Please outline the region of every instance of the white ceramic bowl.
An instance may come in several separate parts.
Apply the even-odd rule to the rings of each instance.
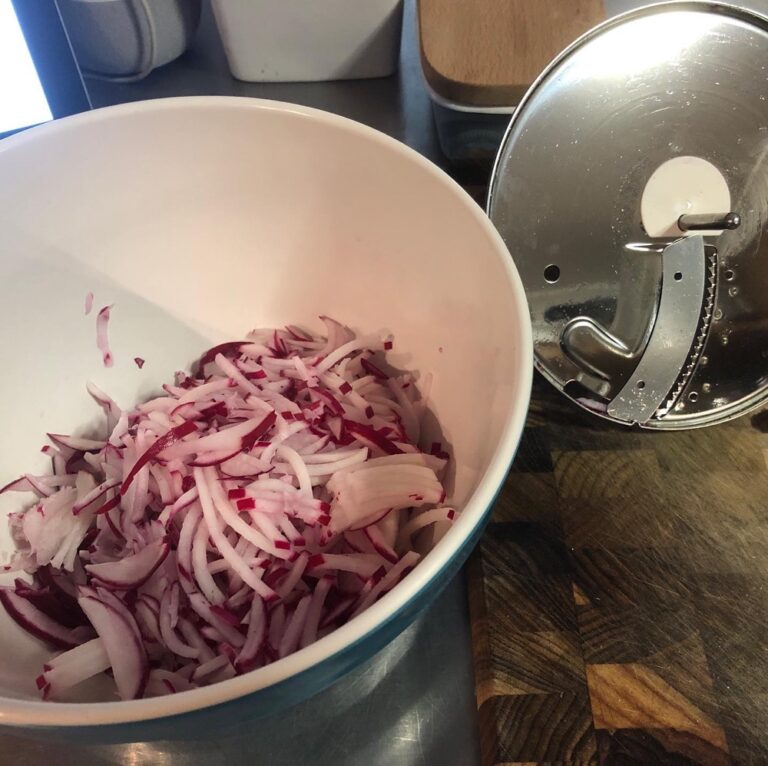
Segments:
[[[523,289],[508,251],[480,208],[444,173],[399,142],[346,119],[291,105],[236,98],[193,98],[145,102],[101,110],[49,124],[0,142],[0,299],[4,365],[0,388],[3,434],[0,443],[0,485],[24,471],[45,470],[46,460],[39,452],[46,431],[81,433],[99,420],[83,384],[90,379],[126,406],[148,396],[213,342],[239,337],[251,327],[294,323],[317,327],[317,315],[327,313],[357,329],[394,332],[398,364],[433,374],[432,408],[455,458],[452,500],[464,511],[449,533],[404,582],[362,615],[315,644],[265,668],[210,687],[160,698],[125,702],[42,703],[33,681],[49,652],[0,613],[0,724],[67,731],[85,726],[114,738],[168,737],[217,714],[246,716],[286,705],[313,694],[384,645],[430,601],[466,558],[513,458],[526,414],[532,368],[529,318]],[[86,291],[96,294],[96,307],[114,303],[110,331],[115,367],[104,369],[95,342],[95,314],[83,316]],[[20,495],[0,496],[0,514],[19,507]],[[140,371],[133,362],[135,355],[147,360]],[[11,550],[3,529],[2,549]]]

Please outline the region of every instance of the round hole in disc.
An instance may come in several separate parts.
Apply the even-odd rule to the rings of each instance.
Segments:
[[[551,264],[546,267],[544,271],[544,276],[545,280],[549,283],[555,283],[559,280],[560,276],[560,269],[556,264]]]
[[[734,279],[735,275],[733,270],[729,269],[728,269],[724,272],[724,276],[727,281],[731,281]]]
[[[682,280],[683,275],[681,272],[677,272],[674,274],[674,278],[677,282],[678,281]]]
[[[695,392],[691,392],[688,396],[688,400],[693,403],[695,403],[698,399],[698,393],[694,391]]]
[[[640,390],[644,389],[646,384],[645,385],[645,381],[641,380],[640,380],[636,382],[636,387]]]

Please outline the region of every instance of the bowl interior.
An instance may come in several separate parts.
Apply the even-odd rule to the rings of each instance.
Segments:
[[[309,110],[243,99],[182,99],[104,110],[30,131],[0,144],[0,309],[4,331],[4,373],[0,378],[3,438],[0,442],[0,485],[24,471],[46,470],[48,460],[39,452],[46,431],[86,434],[98,426],[100,413],[85,392],[85,380],[92,380],[125,407],[152,394],[212,342],[238,338],[251,327],[296,323],[319,329],[318,314],[328,314],[361,331],[389,330],[395,334],[396,364],[434,375],[430,407],[441,427],[431,424],[427,439],[440,433],[455,457],[451,499],[461,508],[477,489],[508,435],[510,418],[527,389],[530,372],[527,314],[518,282],[497,235],[467,197],[425,161],[393,141],[353,123]],[[1,613],[0,618],[0,696],[38,699],[33,680],[48,652]],[[115,365],[104,369],[96,347],[95,312],[108,303],[114,305],[109,331]],[[465,510],[477,524],[496,486]],[[0,515],[21,507],[23,495],[0,495]],[[462,544],[458,534],[444,541],[446,556]],[[94,313],[83,315],[86,292],[95,293]],[[0,525],[0,550],[11,550],[4,523]],[[133,362],[136,356],[147,360],[142,370]],[[490,480],[498,485],[505,465]]]

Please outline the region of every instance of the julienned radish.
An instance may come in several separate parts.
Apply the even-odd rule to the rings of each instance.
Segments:
[[[45,664],[36,682],[45,699],[56,699],[72,686],[109,670],[121,699],[161,695],[210,684],[259,667],[305,647],[369,607],[419,563],[419,551],[435,543],[455,518],[455,509],[441,506],[446,497],[440,478],[449,457],[434,443],[428,453],[419,450],[420,424],[427,405],[428,377],[418,392],[413,374],[391,374],[384,358],[393,341],[385,336],[356,336],[338,322],[322,316],[328,334],[322,338],[294,327],[250,332],[245,340],[219,345],[204,353],[192,374],[179,373],[164,394],[127,412],[90,383],[87,389],[106,415],[105,439],[87,439],[51,433],[52,474],[17,478],[0,491],[33,492],[37,501],[9,519],[17,550],[7,571],[24,571],[33,578],[0,590],[0,602],[15,621],[37,639],[64,651]]]

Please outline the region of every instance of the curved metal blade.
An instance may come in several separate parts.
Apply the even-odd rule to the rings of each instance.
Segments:
[[[699,333],[700,320],[707,292],[707,273],[704,241],[701,236],[690,236],[676,241],[665,248],[662,254],[662,282],[657,314],[647,345],[635,369],[621,390],[608,405],[608,415],[624,421],[642,424],[650,420],[668,399],[670,392],[675,391],[682,376],[686,376],[686,368]]]

